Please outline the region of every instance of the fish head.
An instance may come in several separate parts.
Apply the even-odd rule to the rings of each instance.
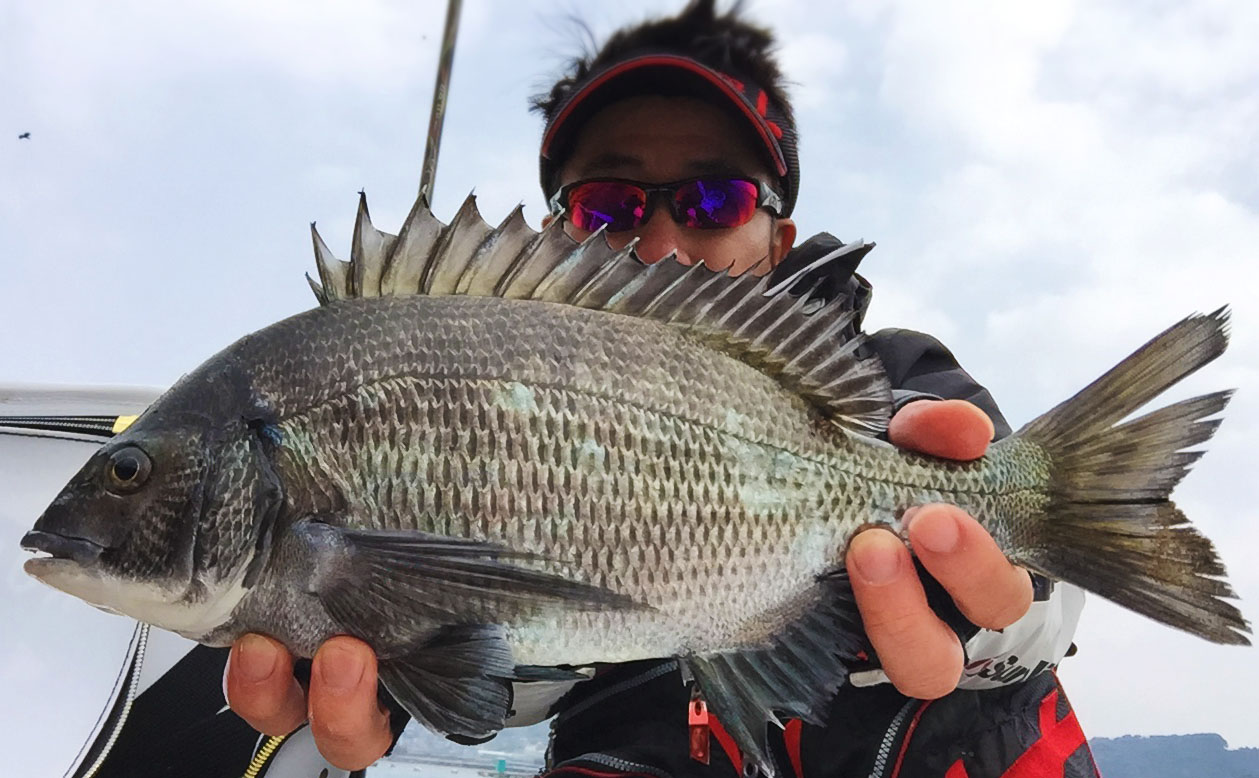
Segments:
[[[36,578],[104,610],[120,613],[193,637],[222,622],[240,597],[245,570],[258,555],[261,516],[273,517],[279,503],[279,487],[265,458],[258,426],[241,414],[160,401],[129,428],[99,449],[61,491],[22,540],[22,546],[41,555],[27,560],[23,569]]]

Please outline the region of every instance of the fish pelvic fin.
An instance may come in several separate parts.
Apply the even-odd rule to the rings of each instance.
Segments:
[[[1228,311],[1222,308],[1210,314],[1190,316],[1163,332],[1076,395],[1035,420],[995,448],[1030,440],[1046,454],[1050,469],[1049,501],[1037,517],[1029,546],[1010,553],[1015,562],[1045,575],[1067,581],[1158,621],[1218,643],[1248,645],[1249,625],[1229,599],[1237,598],[1215,549],[1168,497],[1202,452],[1184,450],[1209,440],[1220,422],[1212,417],[1223,410],[1232,392],[1222,391],[1181,401],[1124,423],[1118,423],[1166,389],[1219,356],[1227,346]]]
[[[686,266],[669,257],[648,265],[639,258],[633,245],[614,249],[601,231],[579,243],[564,232],[562,219],[555,219],[539,233],[528,226],[519,206],[496,228],[489,227],[477,210],[475,198],[469,195],[449,226],[438,221],[422,198],[417,201],[397,236],[378,231],[371,223],[365,199],[360,200],[349,263],[336,260],[312,226],[318,281],[308,278],[320,305],[346,299],[414,295],[470,295],[555,303],[654,320],[686,331],[701,341],[774,377],[787,389],[801,396],[833,423],[860,433],[878,434],[885,430],[892,410],[891,388],[879,360],[862,349],[863,338],[856,330],[856,313],[839,302],[822,303],[798,282],[814,268],[808,267],[770,286],[769,279],[748,274],[731,278],[726,271],[709,270],[702,262]],[[874,244],[861,243],[852,250],[868,251]]]
[[[400,656],[381,660],[377,666],[381,682],[411,716],[435,732],[475,741],[488,738],[503,728],[511,703],[512,652],[501,627],[494,625],[458,625],[444,627],[410,651]]]
[[[750,764],[772,778],[776,774],[767,741],[767,726],[785,727],[781,717],[796,718],[822,726],[829,703],[848,676],[846,662],[855,660],[863,653],[874,655],[866,640],[847,573],[841,570],[823,577],[792,605],[802,613],[764,647],[680,657],[683,673],[693,679],[698,696],[706,702],[710,715],[714,715],[740,748],[746,767]]]

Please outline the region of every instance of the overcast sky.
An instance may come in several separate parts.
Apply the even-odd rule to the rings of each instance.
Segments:
[[[803,237],[821,230],[879,242],[861,269],[877,289],[868,323],[922,329],[941,337],[996,398],[1016,427],[1061,400],[1160,330],[1189,313],[1233,305],[1233,344],[1228,354],[1173,396],[1225,387],[1240,389],[1208,454],[1176,495],[1188,514],[1219,546],[1250,619],[1259,618],[1259,517],[1250,494],[1256,458],[1248,444],[1259,428],[1259,10],[1251,0],[1040,2],[854,2],[754,2],[749,12],[777,28],[798,111],[803,176],[796,218]],[[358,189],[366,189],[376,226],[395,231],[416,194],[443,11],[437,2],[83,2],[19,0],[0,7],[0,381],[166,385],[239,336],[314,304],[302,275],[312,266],[308,222],[316,221],[331,248],[347,253]],[[679,3],[466,0],[433,208],[446,221],[472,189],[486,218],[495,223],[520,201],[535,227],[543,212],[535,175],[540,123],[525,106],[579,43],[567,13],[576,10],[600,33]],[[1259,687],[1259,653],[1209,645],[1091,598],[1062,676],[1088,735],[1222,732],[1233,746],[1259,746],[1253,710]]]

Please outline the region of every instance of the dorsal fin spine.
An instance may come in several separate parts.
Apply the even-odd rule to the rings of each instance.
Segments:
[[[318,270],[325,295],[328,301],[347,297],[347,288],[346,279],[348,275],[348,264],[338,260],[326,245],[313,222],[311,222],[311,229]]]
[[[682,287],[700,272],[696,268],[702,267],[702,262],[697,262],[689,267],[686,271],[680,274],[658,294],[642,308],[642,314],[648,316],[654,316],[661,305],[673,292]],[[674,304],[673,310],[679,310],[680,306]],[[666,321],[672,321],[671,315]]]
[[[778,340],[777,345],[766,346],[779,327],[801,311],[808,302],[808,295],[801,295],[789,305],[785,306],[779,315],[752,340],[750,346],[754,348],[769,348],[768,357],[772,359],[778,350],[786,347],[794,337],[811,326],[814,320],[802,317],[796,328],[788,337]]]
[[[551,267],[537,285],[530,296],[531,299],[559,302],[567,298],[563,291],[575,285],[579,288],[596,275],[606,262],[592,265],[591,259],[597,260],[600,253],[607,255],[610,250],[602,236],[593,235],[583,241],[558,263]]]
[[[557,219],[547,226],[530,241],[504,277],[503,282],[495,287],[495,296],[517,299],[531,297],[540,277],[529,280],[526,274],[549,260],[553,265],[559,256],[560,246],[571,250],[574,243],[563,231],[562,223]]]
[[[635,259],[632,248],[623,248],[610,256],[573,294],[573,300],[584,307],[597,304],[594,292],[628,259]]]
[[[669,323],[694,324],[702,315],[707,307],[695,307],[695,301],[703,296],[713,284],[720,282],[725,277],[719,274],[713,273],[699,283],[689,296],[685,298],[670,316]],[[699,274],[696,269],[702,265],[697,264],[691,268],[695,273]],[[690,314],[690,320],[686,321],[682,318],[686,314]]]
[[[527,230],[523,217],[523,203],[517,205],[503,222],[489,234],[473,254],[455,285],[455,294],[472,294],[485,283],[487,274],[492,267],[494,258],[502,246],[517,236],[522,226]]]
[[[538,300],[644,318],[690,332],[701,342],[770,375],[837,425],[861,432],[879,431],[890,417],[891,389],[877,359],[858,358],[861,338],[846,334],[856,315],[832,303],[815,307],[808,295],[790,295],[801,274],[778,281],[776,294],[766,294],[769,279],[746,274],[731,278],[726,271],[711,271],[702,263],[685,266],[668,257],[648,265],[637,256],[635,240],[621,250],[612,247],[600,231],[580,243],[567,235],[559,218],[537,233],[528,228],[519,205],[497,228],[491,228],[479,215],[474,198],[467,198],[448,227],[433,217],[423,201],[416,203],[397,237],[374,228],[363,198],[354,230],[353,263],[337,261],[311,224],[320,283],[309,278],[312,290],[323,305],[343,298],[417,294],[431,296],[466,295]]]
[[[763,332],[765,328],[760,320],[776,306],[781,298],[766,298],[763,291],[768,285],[767,280],[760,280],[744,298],[743,303],[753,310],[743,317],[742,321],[734,331],[734,337],[750,341],[755,337],[748,333],[753,330]]]
[[[802,363],[808,358],[812,356],[823,343],[833,342],[839,333],[850,325],[855,317],[855,311],[846,311],[831,322],[815,328],[817,332],[812,335],[812,341],[793,356],[789,361],[785,363],[783,369],[790,371],[800,371]],[[846,348],[851,344],[846,341],[841,348]],[[803,374],[807,376],[809,371],[805,370]]]

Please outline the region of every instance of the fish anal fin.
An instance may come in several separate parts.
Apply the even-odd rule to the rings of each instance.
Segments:
[[[774,776],[773,762],[767,744],[767,726],[783,727],[782,716],[800,718],[815,724],[823,724],[828,703],[849,675],[845,661],[856,659],[861,651],[869,651],[847,575],[838,573],[823,577],[787,610],[801,613],[763,647],[682,657],[683,670],[693,678],[700,696],[743,752],[745,761],[756,765],[765,775]]]

